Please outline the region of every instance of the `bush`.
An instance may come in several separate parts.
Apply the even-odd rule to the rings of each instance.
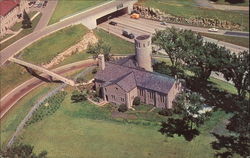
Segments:
[[[97,72],[97,68],[95,68],[92,70],[92,74],[96,74]]]
[[[172,116],[173,115],[173,111],[174,110],[165,108],[158,112],[160,115],[167,116]]]
[[[118,109],[119,112],[126,112],[128,109],[126,105],[125,104],[121,104]]]
[[[75,103],[85,101],[87,100],[86,96],[82,93],[81,93],[78,91],[73,91],[71,98],[72,102]]]
[[[136,106],[140,105],[140,98],[139,97],[135,97],[134,102],[133,100],[133,105],[137,105]]]

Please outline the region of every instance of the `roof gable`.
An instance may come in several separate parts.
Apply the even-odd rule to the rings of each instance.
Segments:
[[[175,82],[175,79],[165,75],[161,75],[157,73],[150,72],[143,70],[139,69],[116,64],[115,63],[107,62],[106,65],[105,69],[103,70],[98,71],[95,77],[95,79],[111,83],[116,83],[125,90],[127,91],[131,90],[132,87],[138,86],[143,88],[148,89],[166,94],[169,92],[169,91],[173,86]]]

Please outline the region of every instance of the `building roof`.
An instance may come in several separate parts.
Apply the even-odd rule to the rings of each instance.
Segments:
[[[18,5],[19,5],[20,1],[21,0],[1,0],[0,3],[0,16],[4,16],[6,15]]]
[[[155,91],[167,94],[174,84],[175,83],[175,79],[171,77],[152,72],[146,71],[142,69],[133,67],[128,67],[128,66],[117,64],[119,63],[106,62],[105,69],[103,70],[98,71],[98,72],[95,77],[95,79],[111,84],[117,83],[115,84],[117,84],[126,91],[130,91],[131,90],[136,86]]]

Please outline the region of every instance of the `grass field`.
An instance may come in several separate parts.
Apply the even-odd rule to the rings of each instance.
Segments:
[[[199,33],[200,35],[215,39],[217,39],[217,40],[226,42],[241,46],[249,48],[249,38],[245,38],[230,36],[219,35],[206,33]]]
[[[28,47],[20,53],[23,60],[36,64],[40,64],[49,62],[50,61],[56,56],[60,53],[61,53],[68,48],[73,45],[80,41],[85,33],[89,30],[82,25],[76,25],[74,26],[65,28],[54,33],[34,43],[30,46]]]
[[[1,144],[0,148],[1,148],[8,143],[7,142],[15,131],[20,122],[22,121],[30,109],[38,99],[52,89],[52,87],[49,87],[43,86],[34,90],[26,96],[19,102],[5,115],[3,119],[2,118],[0,124],[1,122],[0,134],[1,132],[0,139]]]
[[[164,157],[179,158],[201,158],[212,158],[214,152],[211,148],[209,143],[214,139],[209,133],[213,128],[217,124],[226,117],[225,113],[219,111],[214,113],[212,117],[201,130],[201,135],[197,137],[191,142],[187,142],[181,137],[167,138],[158,132],[159,126],[154,126],[136,125],[132,123],[128,123],[121,121],[116,121],[112,120],[111,115],[108,108],[97,107],[87,102],[77,103],[72,103],[70,99],[70,95],[68,95],[59,110],[54,115],[50,116],[39,122],[28,127],[23,133],[21,142],[31,144],[35,146],[35,151],[47,150],[50,158],[65,157],[73,157],[78,158],[82,157],[95,158],[116,158],[119,154],[119,158],[128,158],[149,157],[160,158]]]
[[[110,46],[111,46],[111,53],[114,54],[134,54],[135,50],[134,48],[134,44],[124,40],[105,31],[100,29],[96,29],[94,33],[96,34],[99,39],[103,41]]]
[[[40,13],[34,20],[33,18],[32,24],[32,28],[22,30],[19,34],[3,43],[1,43],[0,51],[1,50],[2,50],[16,41],[29,34],[33,32],[40,19],[42,15]]]
[[[133,54],[135,50],[134,51],[134,46],[133,44],[122,39],[106,32],[106,31],[100,29],[96,29],[94,32],[98,39],[103,41],[108,45],[111,47],[111,53],[114,54]],[[56,66],[61,66],[67,64],[83,60],[85,60],[92,57],[92,55],[91,54],[87,54],[86,51],[82,51],[66,58],[66,59]]]
[[[49,24],[52,24],[57,22],[61,19],[79,12],[83,11],[87,9],[95,6],[105,2],[109,0],[70,0],[72,1],[66,0],[59,0],[55,10],[49,22]]]
[[[244,25],[244,30],[247,31],[249,30],[249,15],[240,12],[226,11],[210,9],[205,8],[197,7],[194,1],[192,0],[142,0],[141,2],[143,5],[151,7],[160,9],[160,10],[170,14],[172,15],[184,17],[188,18],[193,17],[199,17],[212,18],[230,21],[235,23],[242,24],[243,27]]]
[[[81,38],[87,31],[87,29],[82,25],[77,25],[72,27],[66,28],[55,33],[36,42],[29,47],[22,51],[22,57],[23,59],[32,63],[37,64],[45,63],[49,61],[59,53],[66,49],[77,42],[77,41],[81,40]],[[18,65],[12,63],[8,65],[0,68],[0,75],[1,91],[1,95],[3,96],[9,92],[11,90],[23,82],[32,77],[24,68]]]

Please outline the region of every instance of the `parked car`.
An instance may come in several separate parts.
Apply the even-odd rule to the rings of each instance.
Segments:
[[[130,17],[134,19],[139,19],[140,18],[140,14],[136,13],[133,13],[133,15],[132,13]]]
[[[49,1],[44,1],[43,6],[43,7],[47,7],[46,6],[48,2]]]
[[[116,26],[118,24],[116,22],[112,21],[108,23],[111,25]]]
[[[133,34],[126,30],[123,30],[122,33],[122,35],[130,39],[134,39],[135,37]]]
[[[218,29],[214,28],[211,28],[207,30],[210,32],[218,32]]]

